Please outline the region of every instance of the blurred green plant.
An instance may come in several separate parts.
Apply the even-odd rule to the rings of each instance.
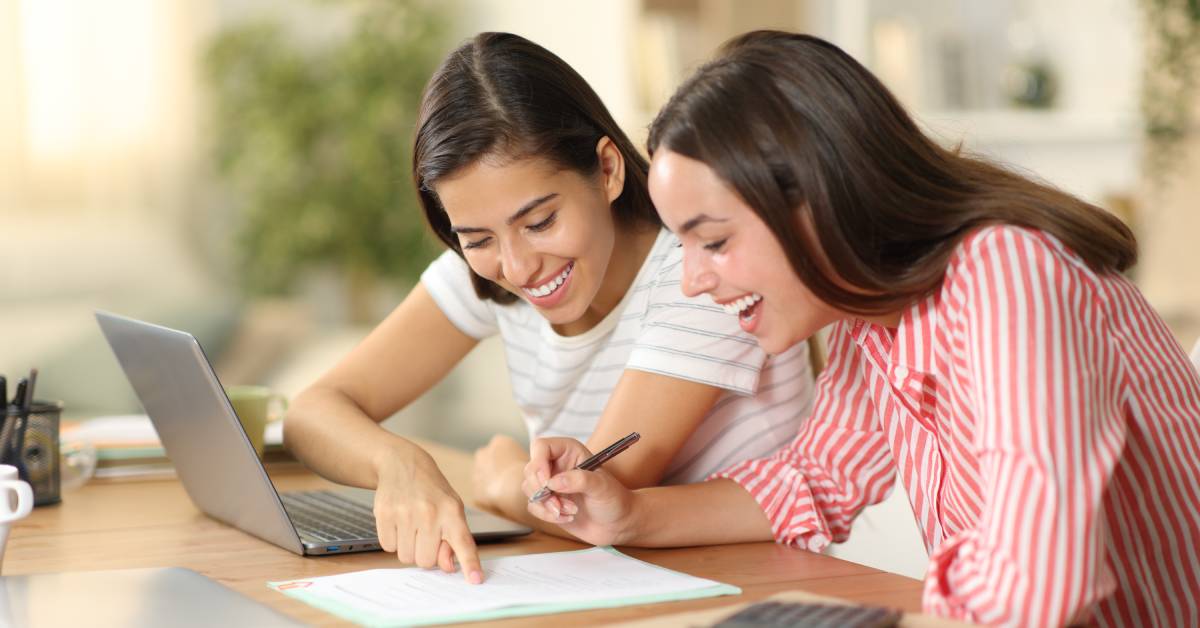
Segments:
[[[1200,0],[1141,0],[1147,36],[1142,85],[1141,104],[1147,148],[1146,153],[1147,171],[1152,180],[1162,185],[1168,180],[1182,157],[1184,141],[1193,130],[1193,116],[1200,94],[1196,89],[1200,76]]]
[[[237,273],[250,294],[280,294],[293,290],[297,279],[318,266],[334,267],[347,281],[350,316],[361,322],[368,316],[366,301],[373,286],[384,277],[413,281],[438,250],[427,233],[411,183],[411,141],[420,93],[444,52],[445,17],[428,2],[417,0],[322,2],[317,15],[328,14],[331,25],[342,19],[350,26],[342,36],[319,42],[301,42],[279,21],[246,22],[218,32],[205,53],[204,66],[213,99],[215,164],[233,192],[237,208],[236,227]]]

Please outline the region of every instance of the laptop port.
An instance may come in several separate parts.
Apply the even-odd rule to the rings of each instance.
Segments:
[[[329,552],[334,552],[340,550],[341,546],[337,545],[326,546],[326,551]]]

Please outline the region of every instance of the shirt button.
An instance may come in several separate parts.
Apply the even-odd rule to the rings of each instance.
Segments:
[[[898,366],[893,369],[893,374],[896,379],[902,380],[908,377],[909,372],[907,368],[902,366]]]

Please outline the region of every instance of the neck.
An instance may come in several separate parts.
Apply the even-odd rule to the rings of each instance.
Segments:
[[[869,316],[860,316],[862,320],[889,328],[894,328],[898,327],[903,317],[904,313],[908,311],[909,305],[902,308],[891,312]]]
[[[578,335],[592,328],[607,316],[621,301],[632,285],[659,233],[659,226],[640,223],[618,231],[615,244],[599,290],[586,311],[579,319],[567,324],[553,326],[556,332],[565,336]]]

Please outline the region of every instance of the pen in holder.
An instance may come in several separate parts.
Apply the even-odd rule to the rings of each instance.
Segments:
[[[3,425],[0,429],[0,464],[9,464],[17,467],[21,479],[29,482],[32,487],[36,506],[58,503],[60,499],[59,431],[62,403],[55,401],[36,400],[29,404],[27,414],[19,407],[7,406]]]

